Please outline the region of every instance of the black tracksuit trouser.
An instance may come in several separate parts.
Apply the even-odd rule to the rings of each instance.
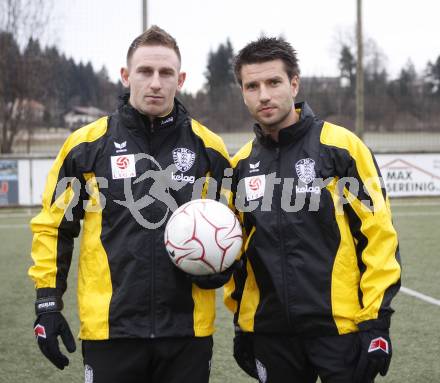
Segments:
[[[352,377],[356,366],[359,353],[358,346],[358,333],[333,336],[322,336],[310,338],[295,336],[253,334],[254,353],[260,383],[315,383],[319,375],[322,383],[352,383]]]
[[[213,343],[212,336],[207,337],[168,338],[146,339],[116,339],[101,341],[83,340],[82,349],[85,371],[85,383],[208,383],[210,372]]]

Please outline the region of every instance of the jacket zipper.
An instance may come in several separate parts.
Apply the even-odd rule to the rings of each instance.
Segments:
[[[287,263],[286,256],[284,248],[284,238],[282,225],[281,218],[281,196],[280,189],[282,186],[281,182],[277,190],[277,198],[276,196],[277,204],[277,219],[278,229],[280,237],[280,252],[282,268],[283,287],[284,297],[285,302],[286,316],[289,327],[291,326],[290,314],[288,300],[287,279],[286,275],[287,271]],[[281,178],[281,152],[279,147],[276,148],[277,162],[277,173]]]
[[[155,236],[155,230],[152,230],[152,236],[153,240],[152,251],[151,273],[151,329],[150,338],[155,338],[155,293],[154,295],[155,289]]]
[[[151,230],[152,241],[151,248],[151,257],[152,255],[151,262],[151,289],[150,294],[151,306],[151,323],[150,338],[155,338],[155,245],[156,247],[155,240],[155,230]],[[149,155],[153,157],[152,148],[152,134],[148,139],[148,143]],[[154,133],[153,123],[151,123],[151,133]],[[152,167],[150,164],[150,170]]]

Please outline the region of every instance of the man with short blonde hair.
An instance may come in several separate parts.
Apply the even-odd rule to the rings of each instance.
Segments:
[[[78,299],[80,326],[86,383],[208,383],[212,354],[215,311],[215,290],[229,279],[232,269],[208,276],[190,276],[176,268],[170,260],[164,245],[164,229],[173,209],[195,198],[195,180],[202,178],[218,181],[214,191],[218,199],[224,170],[229,167],[229,157],[221,138],[193,119],[176,97],[185,80],[185,73],[181,71],[181,55],[175,39],[158,27],[154,26],[133,41],[127,53],[127,66],[120,70],[122,83],[130,92],[123,97],[116,112],[76,131],[66,140],[50,172],[43,197],[43,210],[31,222],[33,234],[32,255],[35,264],[28,271],[35,283],[37,294],[35,332],[39,347],[45,356],[61,370],[70,362],[59,350],[58,339],[60,335],[69,352],[75,351],[75,342],[66,320],[61,313],[67,277],[71,262],[74,237],[78,236],[83,220],[83,232],[79,256]],[[181,162],[182,157],[186,157],[185,167]]]

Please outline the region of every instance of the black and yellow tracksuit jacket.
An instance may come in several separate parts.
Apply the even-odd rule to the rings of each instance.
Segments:
[[[306,103],[295,105],[301,116],[298,122],[280,131],[278,144],[263,134],[260,127],[255,125],[256,138],[244,146],[233,158],[235,205],[241,216],[247,238],[244,245],[245,266],[233,276],[225,288],[225,303],[235,314],[235,322],[244,332],[295,334],[311,336],[344,334],[371,328],[388,328],[392,311],[390,302],[399,289],[401,272],[397,235],[392,223],[389,202],[379,179],[380,173],[372,154],[359,138],[346,129],[317,119]]]
[[[204,290],[191,283],[170,261],[164,246],[164,226],[171,213],[168,207],[177,207],[208,192],[206,188],[210,179],[221,180],[225,169],[230,167],[228,154],[221,139],[189,116],[183,106],[176,100],[174,109],[170,115],[156,119],[152,123],[129,105],[126,97],[123,103],[114,114],[100,119],[74,132],[66,141],[58,155],[48,176],[41,212],[30,222],[33,233],[32,256],[34,263],[29,272],[37,287],[37,297],[61,296],[66,288],[66,280],[71,262],[74,238],[80,233],[80,221],[83,221],[79,260],[78,285],[78,297],[81,339],[98,340],[113,338],[147,338],[158,337],[207,336],[212,334],[215,314],[215,290]],[[173,164],[170,172],[156,172]],[[166,184],[175,185],[165,189]],[[167,190],[165,196],[159,192]]]

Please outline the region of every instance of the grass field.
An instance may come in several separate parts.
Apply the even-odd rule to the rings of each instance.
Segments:
[[[70,383],[83,381],[83,369],[79,341],[77,353],[70,355],[71,365],[63,371],[59,371],[44,358],[37,347],[32,330],[34,319],[34,288],[26,274],[31,262],[30,256],[31,236],[27,224],[33,211],[25,210],[0,211],[0,357],[0,382]],[[389,374],[384,378],[378,378],[375,382],[400,383],[440,383],[440,306],[401,292],[394,301],[395,315],[393,316],[392,335],[394,355]],[[438,242],[440,237],[440,199],[410,199],[392,201],[394,221],[399,234],[403,271],[402,286],[436,299],[440,301],[440,258]],[[236,365],[232,357],[232,318],[222,305],[219,290],[217,325],[211,383],[242,383],[254,381],[242,373]],[[78,333],[78,320],[76,316],[76,308],[75,279],[77,263],[74,258],[70,274],[69,289],[65,296],[65,307],[64,314],[70,323],[74,333]]]

